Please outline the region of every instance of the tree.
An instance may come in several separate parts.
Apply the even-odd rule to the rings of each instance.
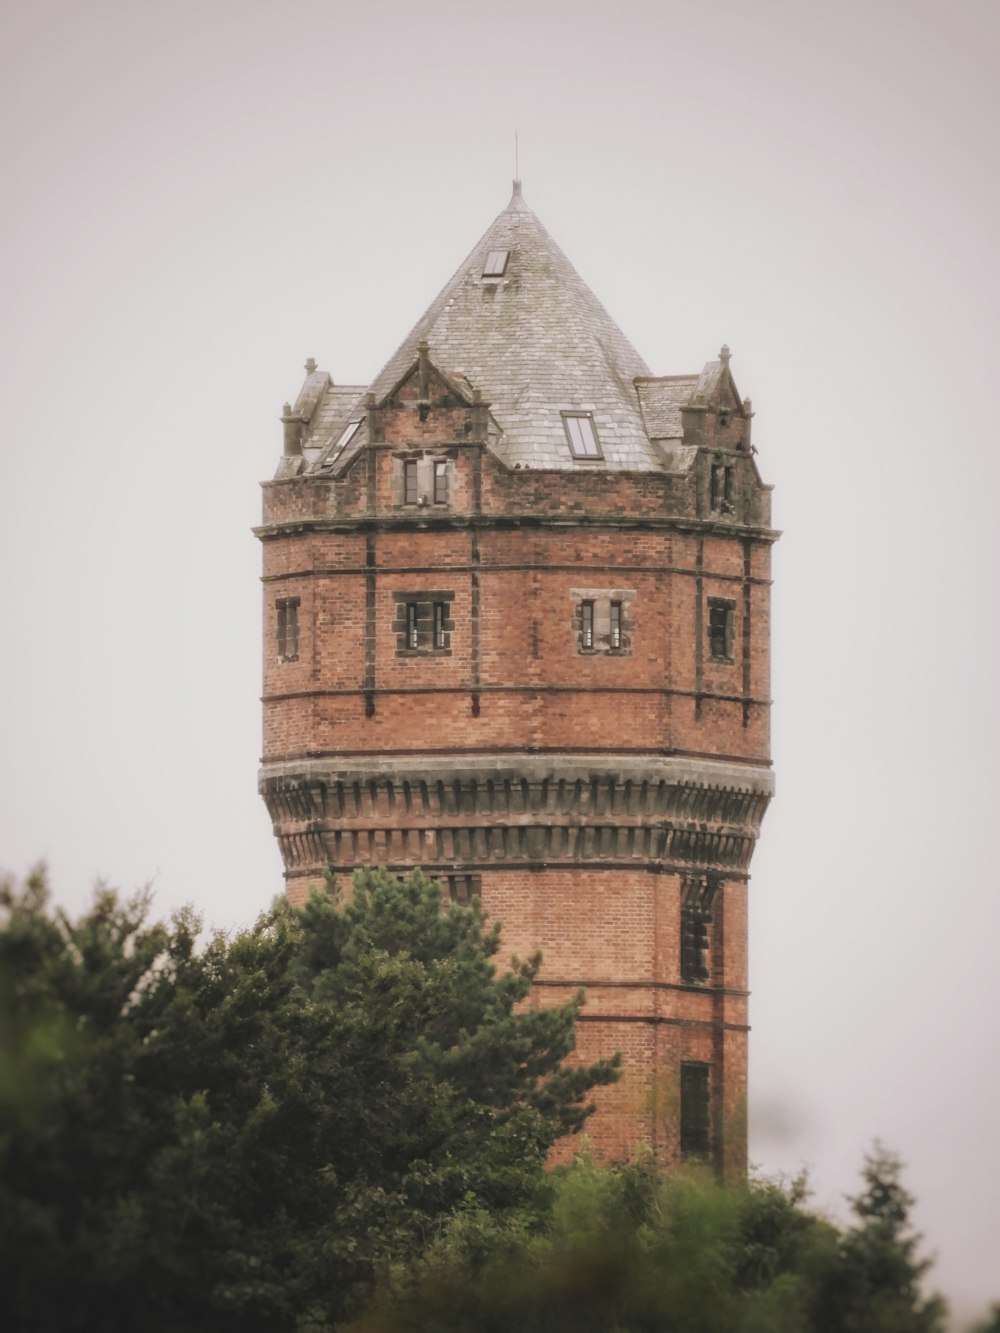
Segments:
[[[590,1333],[851,1333],[921,1333],[942,1328],[943,1303],[922,1297],[917,1281],[925,1268],[899,1230],[906,1223],[896,1161],[883,1153],[866,1164],[867,1189],[859,1199],[860,1227],[844,1232],[806,1208],[804,1180],[788,1185],[752,1180],[743,1188],[725,1189],[704,1172],[664,1176],[649,1162],[599,1171],[583,1160],[554,1176],[551,1204],[538,1225],[516,1225],[471,1211],[455,1220],[424,1262],[382,1290],[379,1299],[350,1326],[349,1333]],[[884,1261],[886,1252],[858,1234],[891,1217],[897,1251],[889,1262],[871,1262],[876,1249]]]
[[[930,1260],[918,1257],[920,1238],[910,1229],[909,1215],[914,1201],[901,1184],[902,1162],[878,1143],[864,1161],[862,1192],[850,1200],[856,1221],[841,1239],[840,1263],[829,1271],[819,1288],[813,1316],[818,1333],[937,1333],[944,1328],[945,1306],[939,1297],[923,1298],[920,1282],[930,1266]]]
[[[148,894],[125,901],[105,890],[77,923],[52,910],[43,875],[33,876],[22,894],[3,889],[0,940],[0,1267],[8,1317],[21,1330],[210,1330],[330,1329],[374,1275],[423,1251],[458,1208],[477,1207],[501,1217],[532,1211],[547,1152],[556,1138],[585,1122],[589,1089],[616,1076],[613,1062],[567,1068],[578,1004],[547,1010],[522,1009],[540,960],[536,958],[497,975],[498,927],[486,928],[480,910],[443,907],[437,887],[418,874],[402,886],[381,873],[361,875],[345,908],[317,896],[299,913],[279,902],[248,931],[198,944],[199,922],[187,911],[166,924],[150,923]]]

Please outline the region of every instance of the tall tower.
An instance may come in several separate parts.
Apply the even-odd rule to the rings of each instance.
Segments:
[[[725,349],[698,374],[655,377],[524,202],[517,181],[512,198],[370,386],[339,386],[310,359],[298,400],[284,411],[284,454],[274,480],[264,484],[264,751],[259,781],[285,861],[288,896],[297,903],[330,867],[346,882],[356,867],[382,865],[401,875],[418,865],[459,902],[475,894],[502,925],[505,953],[545,953],[534,1003],[556,1003],[587,987],[578,1043],[582,1059],[622,1051],[625,1077],[603,1091],[589,1130],[599,1157],[618,1158],[647,1141],[667,1165],[689,1155],[707,1157],[733,1178],[746,1168],[747,974],[746,890],[750,858],[773,786],[769,754],[769,603],[770,497],[753,460],[750,402],[739,399]]]

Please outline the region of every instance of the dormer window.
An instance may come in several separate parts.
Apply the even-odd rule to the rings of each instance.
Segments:
[[[501,277],[505,272],[509,256],[509,250],[493,250],[488,253],[482,275],[486,277]]]
[[[599,459],[602,457],[592,413],[574,413],[562,412],[567,437],[573,457],[581,459]]]

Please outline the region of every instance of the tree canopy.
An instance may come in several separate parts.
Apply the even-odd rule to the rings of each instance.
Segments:
[[[381,872],[359,875],[346,906],[317,895],[298,913],[279,901],[248,931],[199,943],[199,922],[185,911],[166,924],[151,922],[148,894],[125,901],[105,890],[77,922],[52,909],[43,875],[34,875],[22,893],[4,889],[0,952],[0,1261],[7,1308],[19,1330],[121,1329],[258,1330],[331,1328],[345,1314],[351,1297],[389,1267],[423,1253],[455,1210],[473,1207],[498,1219],[532,1210],[547,1153],[556,1139],[584,1124],[590,1088],[616,1077],[615,1061],[569,1067],[578,1001],[553,1009],[522,1008],[540,961],[535,957],[498,972],[499,927],[487,928],[479,909],[443,905],[438,887],[417,873],[402,885]]]
[[[926,1268],[908,1225],[909,1198],[899,1185],[899,1162],[890,1154],[878,1150],[865,1164],[865,1190],[854,1203],[855,1221],[843,1230],[807,1210],[804,1180],[786,1185],[753,1179],[743,1188],[723,1188],[706,1172],[664,1176],[649,1162],[600,1170],[582,1161],[553,1178],[551,1200],[539,1226],[527,1227],[471,1209],[458,1216],[421,1264],[411,1268],[350,1327],[350,1333],[646,1333],[944,1333],[943,1302],[921,1293],[920,1280]]]

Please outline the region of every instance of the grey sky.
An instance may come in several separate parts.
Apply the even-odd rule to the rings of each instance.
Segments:
[[[281,447],[280,404],[296,392],[308,354],[342,383],[367,383],[509,196],[516,126],[525,198],[658,375],[698,370],[727,340],[739,389],[754,400],[761,471],[777,486],[774,634],[776,800],[766,819],[751,889],[753,1158],[768,1170],[812,1163],[818,1202],[837,1209],[875,1135],[903,1153],[940,1284],[960,1310],[999,1294],[1000,1174],[996,872],[988,861],[998,783],[995,361],[997,357],[1000,13],[993,2],[743,0],[640,3],[322,3],[318,0],[96,0],[6,4],[0,6],[3,471],[0,864],[17,875],[46,857],[60,902],[81,907],[97,874],[129,888],[154,879],[161,911],[191,899],[218,925],[248,921],[280,888],[280,863],[254,783],[259,747],[258,481],[272,474]]]

